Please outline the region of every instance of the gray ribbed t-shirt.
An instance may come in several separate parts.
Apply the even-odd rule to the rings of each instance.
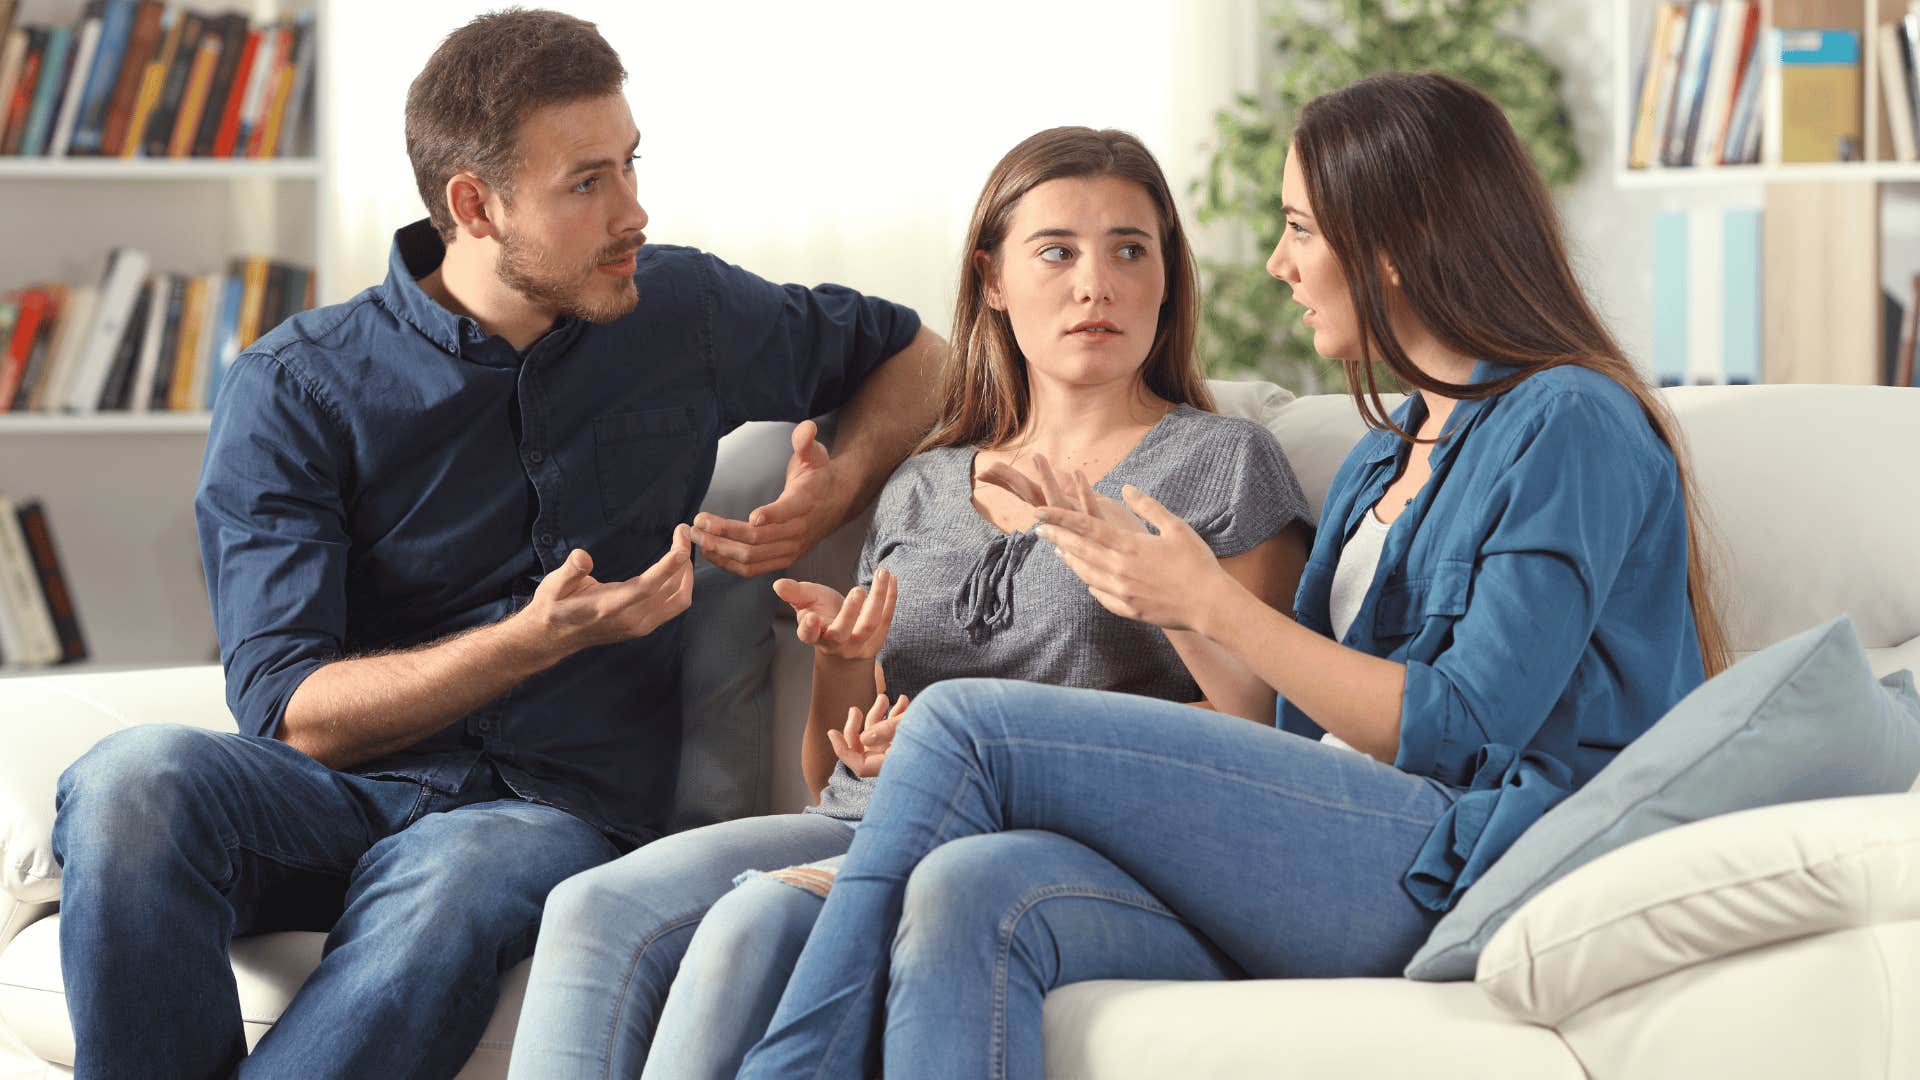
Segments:
[[[1028,531],[1006,534],[980,515],[972,502],[973,448],[940,448],[911,457],[893,474],[879,498],[857,571],[858,581],[869,585],[875,568],[885,565],[899,580],[899,593],[887,642],[879,657],[890,694],[917,695],[937,681],[964,677],[994,677],[1131,693],[1180,702],[1197,701],[1201,693],[1165,635],[1158,627],[1107,613],[1051,548]],[[1169,412],[1093,488],[1116,500],[1127,483],[1142,489],[1196,529],[1221,559],[1244,553],[1308,514],[1307,502],[1276,440],[1266,428],[1250,420],[1220,416],[1180,405]],[[847,820],[863,817],[873,783],[837,764],[819,804],[807,810]]]

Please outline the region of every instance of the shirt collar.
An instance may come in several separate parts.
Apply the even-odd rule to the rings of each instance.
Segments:
[[[491,338],[472,317],[454,314],[429,295],[419,286],[419,279],[435,271],[443,263],[447,249],[429,220],[422,219],[395,231],[384,292],[389,306],[398,316],[447,353],[488,367],[515,367],[521,359],[505,341]],[[563,315],[555,326],[571,337],[578,319]]]
[[[1493,397],[1459,400],[1449,416],[1443,432],[1443,440],[1434,449],[1431,460],[1437,463],[1451,457],[1463,438],[1444,438],[1462,432],[1493,401]],[[1390,430],[1371,430],[1368,435],[1373,441],[1366,451],[1366,459],[1374,464],[1394,459],[1401,449],[1402,439]],[[1424,419],[1426,411],[1420,392],[1416,390],[1409,394],[1407,401],[1389,416],[1403,428],[1411,431]],[[1476,361],[1468,382],[1471,386],[1504,378],[1518,371],[1517,367],[1482,359]]]

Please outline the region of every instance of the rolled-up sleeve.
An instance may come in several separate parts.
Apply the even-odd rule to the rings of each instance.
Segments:
[[[1457,785],[1470,782],[1483,746],[1528,746],[1567,688],[1648,511],[1651,473],[1643,433],[1635,438],[1606,404],[1574,391],[1559,395],[1517,433],[1486,509],[1484,536],[1473,564],[1466,601],[1453,624],[1451,642],[1428,662],[1408,661],[1400,721],[1400,742],[1395,764],[1402,769]]]
[[[345,636],[348,539],[340,473],[345,450],[328,407],[273,357],[246,353],[225,373],[214,411],[194,511],[226,682],[227,701],[242,732],[273,738],[295,689],[314,670],[338,656]]]
[[[756,420],[800,420],[836,409],[846,401],[869,372],[908,345],[919,331],[920,319],[912,309],[837,285],[804,286],[775,284],[715,257],[705,256],[710,283],[711,336],[717,388],[729,425]]]

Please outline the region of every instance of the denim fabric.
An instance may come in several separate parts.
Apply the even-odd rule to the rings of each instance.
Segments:
[[[1674,455],[1658,438],[1632,394],[1603,375],[1571,365],[1539,372],[1495,397],[1457,403],[1431,456],[1432,476],[1388,532],[1373,582],[1342,643],[1407,666],[1396,766],[1467,791],[1437,826],[1405,880],[1407,890],[1431,910],[1445,912],[1533,821],[1586,781],[1704,679],[1704,671],[1687,590],[1688,540],[1685,506]],[[1389,430],[1363,437],[1333,478],[1294,606],[1301,624],[1330,637],[1329,598],[1340,552],[1364,515],[1403,468],[1408,446]],[[1317,739],[1322,728],[1284,697],[1275,706],[1279,727]],[[1424,402],[1415,394],[1392,414],[1410,432],[1426,417]],[[1513,373],[1513,368],[1481,361],[1471,381],[1481,384]]]
[[[667,1075],[732,1075],[711,1064],[724,1055],[735,1061],[761,1030],[785,981],[785,971],[767,967],[772,958],[736,955],[736,966],[704,980],[701,992],[744,1012],[759,1010],[757,1025],[733,1016],[729,1030],[716,1032],[713,1046],[684,1041],[658,1064],[650,1056],[669,988],[682,995],[674,980],[703,920],[745,871],[774,869],[845,853],[854,833],[852,825],[819,815],[784,814],[726,822],[672,835],[561,884],[550,895],[516,1035],[510,1075],[514,1078],[592,1078]],[[731,1038],[738,1048],[720,1045]]]
[[[886,1075],[969,1078],[1041,1075],[1041,995],[1060,983],[1090,977],[1340,977],[1396,974],[1438,918],[1397,885],[1455,794],[1443,785],[1356,754],[1234,718],[1152,699],[1007,681],[961,680],[937,684],[916,701],[900,728],[871,805],[767,1032],[745,1061],[742,1077],[866,1077],[880,1071],[883,1034]]]
[[[839,287],[777,286],[695,249],[648,244],[637,253],[635,311],[603,325],[565,317],[523,354],[429,299],[414,280],[438,267],[445,252],[425,221],[397,232],[386,281],[345,303],[297,315],[260,339],[221,376],[195,511],[231,708],[244,733],[273,735],[296,687],[313,670],[339,656],[423,643],[512,614],[574,546],[589,550],[602,581],[635,576],[667,549],[673,524],[690,519],[712,475],[718,438],[747,420],[799,420],[840,406],[867,372],[910,342],[920,325],[913,311]],[[568,810],[636,846],[667,826],[680,747],[680,627],[675,621],[642,638],[582,651],[402,752],[355,767],[361,775],[419,780],[442,767],[461,768],[484,756],[523,798]]]
[[[437,771],[422,780],[374,779],[335,772],[277,740],[170,725],[150,725],[119,732],[102,741],[60,777],[54,847],[63,868],[60,941],[67,1001],[76,1037],[75,1075],[88,1078],[215,1077],[447,1077],[472,1053],[496,1004],[500,973],[532,952],[544,896],[555,884],[618,853],[600,830],[562,811],[518,800],[485,765]],[[280,930],[328,930],[323,961],[249,1057],[227,948],[234,935]]]

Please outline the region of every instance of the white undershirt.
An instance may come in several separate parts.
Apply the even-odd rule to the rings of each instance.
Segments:
[[[1378,518],[1375,508],[1370,508],[1343,548],[1333,576],[1329,606],[1330,623],[1335,641],[1344,640],[1372,585],[1385,541],[1391,526]],[[1331,733],[1323,734],[1322,742],[1341,747],[1352,748]]]

